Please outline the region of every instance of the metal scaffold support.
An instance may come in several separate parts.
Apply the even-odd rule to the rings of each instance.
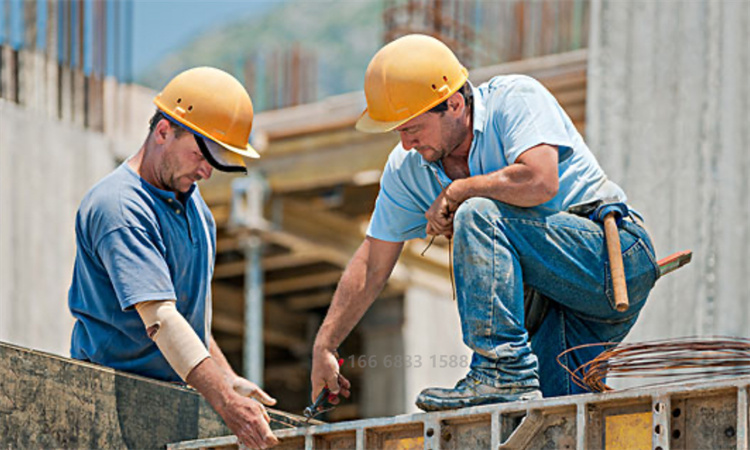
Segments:
[[[263,208],[269,193],[267,182],[259,171],[252,170],[246,177],[235,179],[232,184],[231,226],[241,241],[241,246],[244,250],[246,264],[244,286],[245,297],[243,361],[245,377],[259,385],[263,386],[263,365],[264,361],[263,342],[263,269],[262,265],[263,243],[258,233],[269,229],[269,225],[263,216]]]

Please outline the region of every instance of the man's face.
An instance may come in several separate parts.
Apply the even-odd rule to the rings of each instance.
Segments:
[[[178,138],[171,126],[164,137],[162,158],[157,168],[157,177],[165,189],[181,193],[187,192],[193,183],[203,179],[210,178],[213,168],[203,156],[193,135],[188,132],[181,133]]]
[[[459,114],[454,110],[436,113],[427,111],[395,129],[399,134],[403,148],[407,150],[415,149],[427,162],[435,162],[449,155],[467,136],[468,130],[462,122]]]

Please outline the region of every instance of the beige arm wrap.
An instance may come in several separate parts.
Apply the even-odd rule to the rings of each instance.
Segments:
[[[144,323],[150,338],[154,341],[167,361],[182,379],[186,381],[189,374],[199,363],[211,356],[203,343],[184,317],[176,309],[175,301],[150,301],[136,304],[136,309]]]

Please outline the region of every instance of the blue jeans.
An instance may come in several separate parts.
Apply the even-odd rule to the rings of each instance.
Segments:
[[[602,224],[568,213],[516,207],[485,198],[472,198],[461,204],[454,217],[454,264],[457,298],[464,343],[474,351],[469,376],[491,386],[508,388],[539,386],[546,397],[585,392],[572,382],[569,375],[557,362],[556,357],[565,349],[588,343],[621,341],[633,325],[659,273],[651,241],[646,231],[630,219],[623,220],[620,226],[620,237],[630,302],[630,308],[623,313],[616,311]],[[524,282],[552,300],[549,313],[530,342],[524,323]],[[567,356],[563,362],[572,370],[598,355],[604,348],[591,348]]]

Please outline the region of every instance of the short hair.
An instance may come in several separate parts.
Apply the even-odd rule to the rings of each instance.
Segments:
[[[188,131],[186,129],[170,120],[163,112],[158,109],[156,111],[149,121],[149,136],[152,134],[156,126],[162,119],[166,119],[169,123],[175,135],[178,139],[183,134]]]
[[[473,93],[470,85],[467,81],[456,91],[464,97],[466,106],[470,109],[473,104]],[[448,99],[435,106],[427,112],[434,113],[439,113],[447,111],[448,107],[447,103]]]

